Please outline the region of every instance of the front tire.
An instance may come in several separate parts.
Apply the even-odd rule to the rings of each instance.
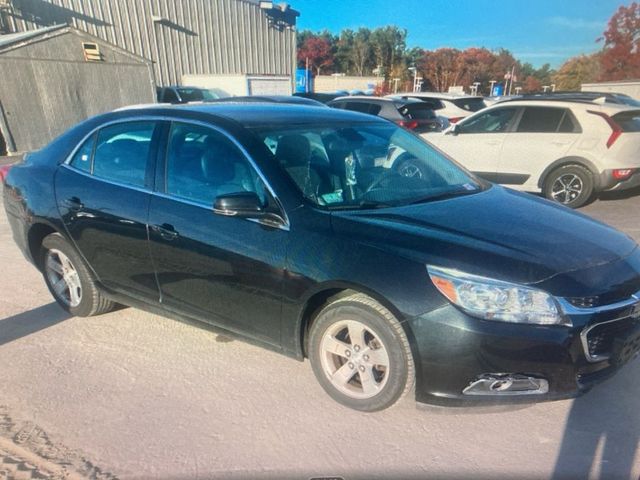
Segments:
[[[49,235],[43,240],[41,254],[41,262],[42,272],[47,286],[58,304],[64,309],[75,316],[84,317],[105,313],[113,309],[114,303],[104,297],[98,289],[95,281],[80,256],[64,237],[57,232]]]
[[[371,412],[386,409],[400,400],[413,386],[415,371],[413,358],[405,332],[396,318],[384,307],[366,295],[356,294],[333,301],[321,310],[312,325],[309,337],[309,357],[315,376],[323,388],[333,399],[346,406],[361,411]]]
[[[579,208],[589,201],[593,194],[594,190],[594,182],[592,173],[587,169],[580,165],[565,165],[551,172],[545,180],[543,190],[544,196],[548,199],[564,205],[571,208]]]

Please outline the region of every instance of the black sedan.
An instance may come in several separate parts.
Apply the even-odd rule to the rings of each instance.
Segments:
[[[108,312],[118,302],[182,319],[197,320],[301,360],[308,357],[319,382],[334,399],[357,410],[372,411],[390,407],[415,385],[417,401],[451,405],[523,402],[567,398],[585,391],[635,357],[640,347],[640,249],[627,235],[554,203],[487,183],[469,173],[411,132],[381,118],[333,109],[286,105],[223,104],[140,108],[110,113],[86,120],[9,170],[5,180],[4,203],[17,245],[42,274],[56,301],[74,315],[85,316]],[[422,165],[424,176],[404,176],[389,159],[400,152]]]

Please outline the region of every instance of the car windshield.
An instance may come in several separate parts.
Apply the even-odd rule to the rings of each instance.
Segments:
[[[375,208],[404,205],[438,199],[448,196],[470,194],[483,188],[480,181],[420,138],[392,124],[353,124],[346,126],[324,126],[261,128],[254,130],[306,198],[316,205],[330,209]]]

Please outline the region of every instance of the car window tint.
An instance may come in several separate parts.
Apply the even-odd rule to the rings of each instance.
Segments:
[[[408,104],[400,108],[399,110],[402,115],[411,119],[431,120],[436,118],[434,111],[427,105],[420,103],[416,103],[414,104]]]
[[[474,112],[478,111],[486,107],[486,105],[483,100],[484,99],[479,98],[475,98],[471,97],[472,98],[465,98],[455,99],[451,100],[454,105],[467,111]]]
[[[348,110],[364,113],[371,114],[371,104],[364,102],[347,102],[345,108]],[[374,115],[381,110],[378,105],[378,109],[376,113],[373,113]]]
[[[164,89],[164,96],[162,100],[165,103],[175,103],[179,102],[179,99],[177,95],[173,89],[167,88],[168,89]]]
[[[580,128],[575,119],[567,109],[559,125],[558,132],[563,133],[576,133],[580,132]]]
[[[153,133],[156,126],[156,122],[125,122],[103,128],[99,132],[93,160],[93,174],[98,177],[135,186],[144,186],[147,166]]]
[[[457,128],[458,133],[491,133],[504,132],[508,130],[517,109],[515,108],[500,108],[496,109],[493,109],[477,116],[461,124]]]
[[[255,192],[264,202],[266,195],[264,186],[255,170],[234,143],[220,132],[206,127],[178,122],[174,122],[171,127],[166,166],[166,193],[207,205],[212,206],[216,197],[226,194],[244,192]]]
[[[87,139],[84,143],[77,151],[74,155],[70,163],[70,165],[79,170],[87,172],[91,172],[92,155],[97,135],[93,134],[92,136]]]
[[[613,120],[621,127],[624,132],[640,132],[640,111],[636,110],[632,111],[619,113],[613,116]]]
[[[538,133],[543,133],[556,132],[563,117],[565,112],[565,110],[561,108],[545,107],[526,107],[518,126],[517,132]]]
[[[424,103],[428,105],[432,110],[438,110],[444,108],[444,105],[440,100],[436,99],[426,98],[420,97],[416,97]]]

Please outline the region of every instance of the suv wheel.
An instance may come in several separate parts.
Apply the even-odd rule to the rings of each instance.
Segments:
[[[565,165],[551,172],[545,180],[543,190],[544,196],[548,199],[562,204],[571,208],[577,208],[582,206],[590,200],[594,190],[594,183],[592,173],[584,167],[579,165]]]
[[[393,405],[411,389],[415,376],[413,359],[406,335],[398,320],[384,307],[366,295],[355,294],[330,303],[319,313],[312,325],[309,338],[309,358],[316,377],[323,388],[333,399],[353,409],[372,412],[384,409]]]

